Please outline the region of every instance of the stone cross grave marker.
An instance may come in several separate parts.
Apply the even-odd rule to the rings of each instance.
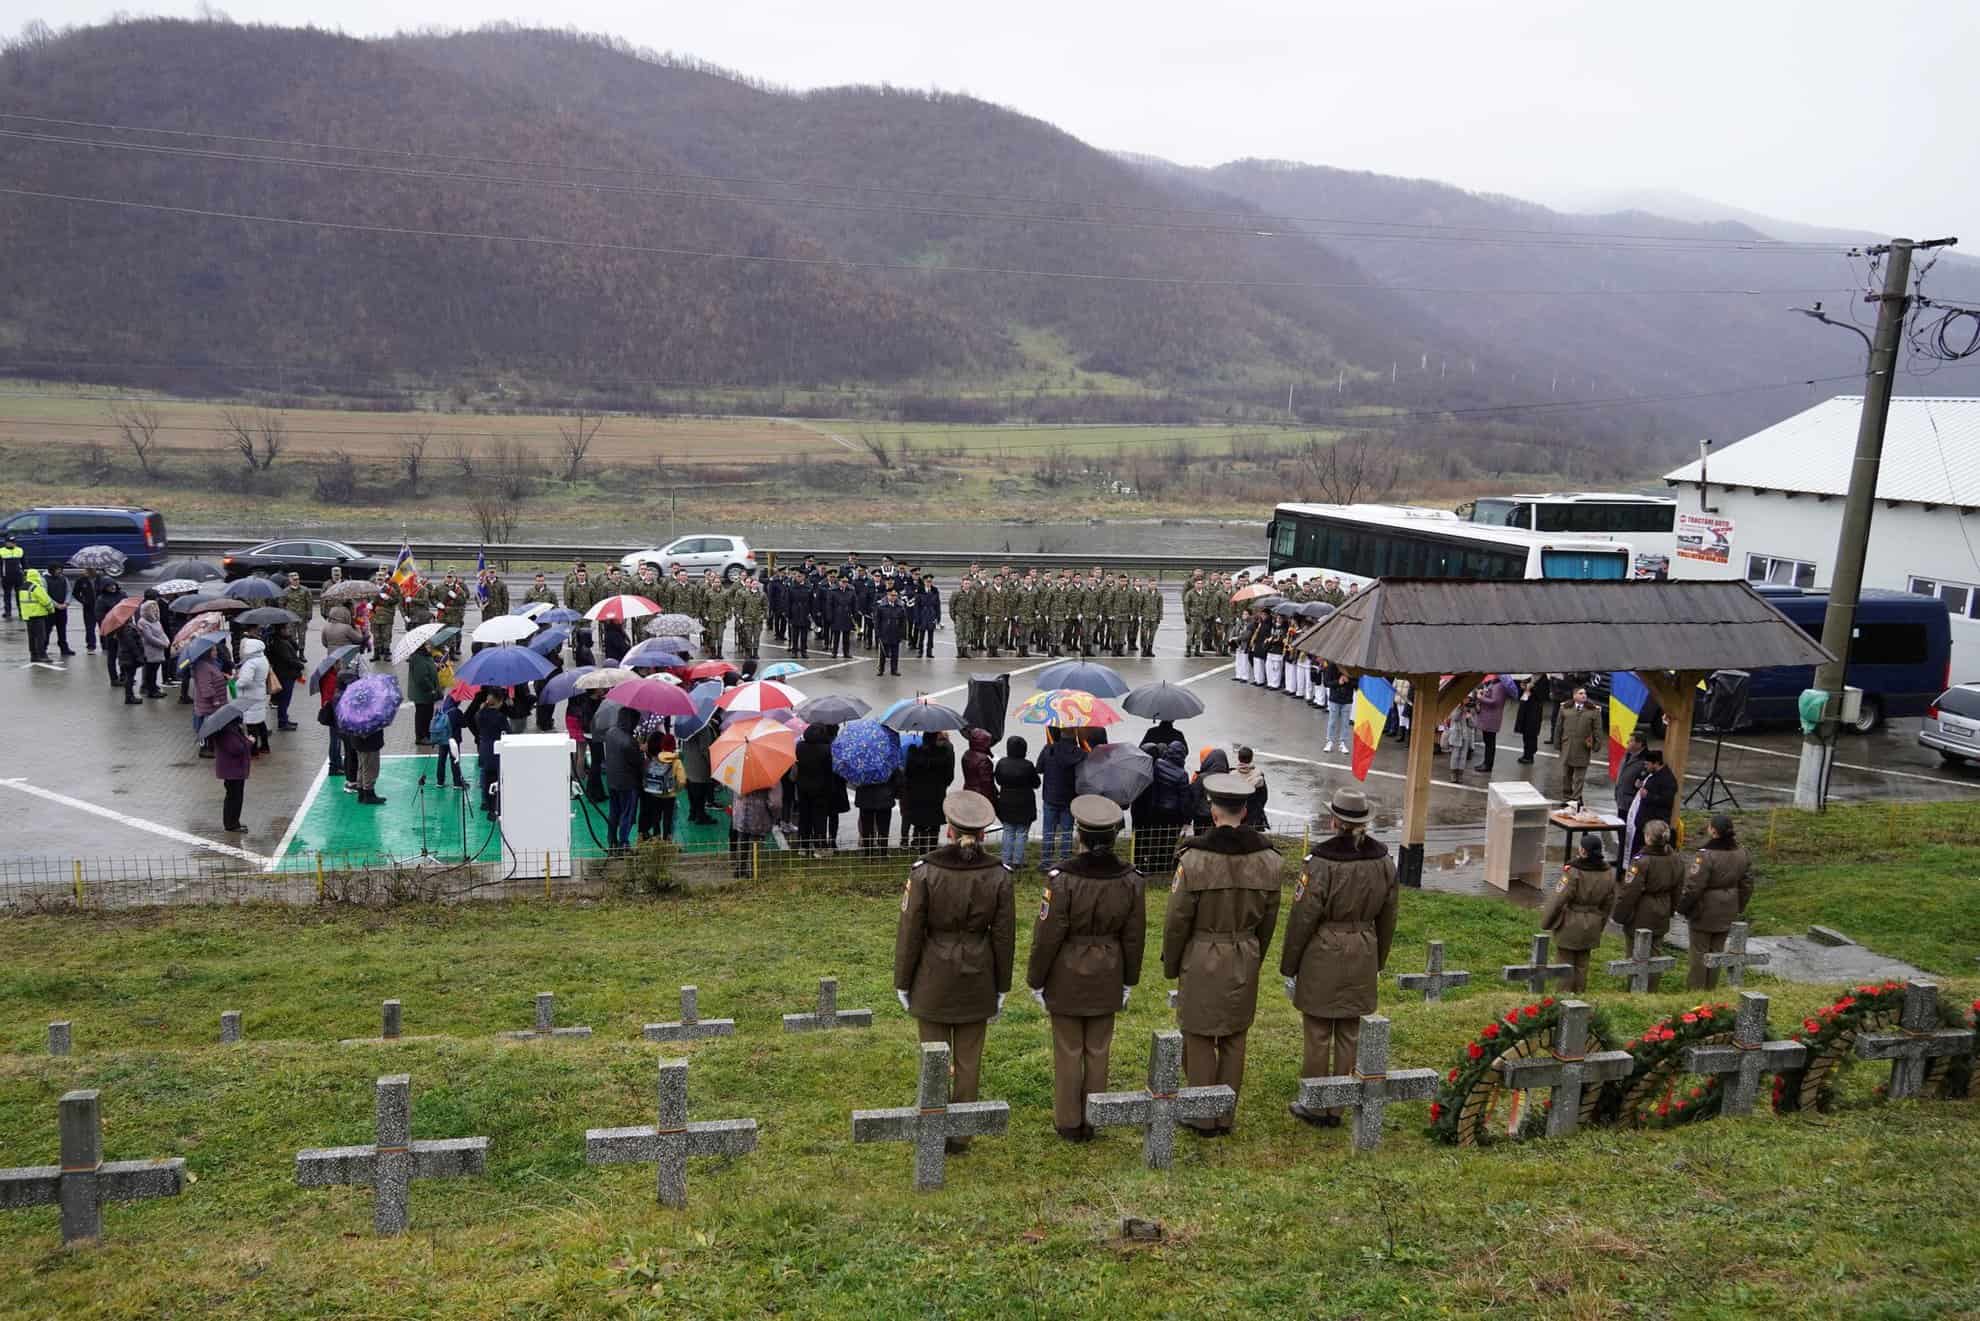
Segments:
[[[241,1010],[226,1010],[220,1015],[220,1043],[225,1044],[237,1043],[242,1039]]]
[[[1568,1000],[1560,1002],[1560,1018],[1554,1034],[1554,1046],[1551,1055],[1503,1059],[1499,1065],[1508,1088],[1521,1091],[1544,1087],[1552,1088],[1551,1105],[1548,1113],[1547,1136],[1558,1137],[1572,1134],[1578,1127],[1583,1091],[1586,1086],[1628,1076],[1634,1064],[1633,1057],[1628,1052],[1617,1050],[1586,1053],[1591,1007],[1584,1001]],[[1519,1110],[1516,1106],[1508,1128],[1516,1133],[1519,1122]]]
[[[370,1186],[375,1190],[374,1227],[380,1236],[404,1233],[409,1223],[409,1184],[414,1179],[483,1175],[490,1140],[484,1136],[433,1141],[413,1141],[409,1074],[382,1076],[376,1082],[376,1144],[300,1151],[296,1158],[296,1181],[301,1187]]]
[[[933,1042],[921,1044],[917,1102],[914,1106],[875,1110],[856,1110],[851,1117],[854,1143],[899,1141],[911,1143],[915,1151],[913,1186],[918,1190],[940,1189],[944,1183],[948,1139],[1005,1134],[1010,1110],[1006,1102],[950,1102],[951,1052],[947,1043]]]
[[[1354,1110],[1353,1146],[1357,1150],[1374,1150],[1379,1144],[1386,1105],[1391,1102],[1431,1100],[1436,1094],[1440,1077],[1435,1069],[1388,1070],[1391,1020],[1378,1014],[1362,1015],[1354,1072],[1350,1075],[1300,1080],[1298,1103],[1308,1110],[1346,1108]]]
[[[662,1058],[658,1064],[657,1121],[654,1126],[595,1129],[586,1131],[586,1159],[589,1164],[653,1162],[657,1167],[657,1196],[660,1204],[673,1208],[686,1207],[686,1161],[691,1157],[740,1156],[756,1150],[757,1122],[747,1119],[688,1123],[687,1118],[688,1060]]]
[[[1734,1040],[1728,1045],[1689,1047],[1683,1054],[1683,1065],[1689,1073],[1723,1075],[1721,1113],[1730,1116],[1751,1115],[1762,1075],[1803,1067],[1807,1059],[1807,1048],[1801,1043],[1787,1040],[1767,1041],[1768,996],[1742,991],[1737,1012]]]
[[[101,1208],[105,1202],[141,1200],[180,1195],[185,1183],[185,1160],[178,1158],[108,1162],[102,1160],[100,1092],[82,1089],[64,1094],[59,1103],[60,1165],[0,1169],[0,1209],[17,1209],[54,1203],[60,1206],[61,1239],[65,1245],[97,1239],[101,1233]]]
[[[540,992],[535,995],[535,1024],[533,1029],[500,1033],[501,1038],[512,1040],[528,1040],[562,1038],[589,1038],[592,1034],[592,1028],[585,1026],[559,1028],[555,1026],[554,993]]]
[[[1425,973],[1401,973],[1396,980],[1402,990],[1421,990],[1425,1002],[1441,1001],[1444,988],[1467,985],[1471,976],[1468,970],[1445,971],[1443,965],[1444,945],[1443,941],[1429,941],[1428,946],[1428,958]]]
[[[690,985],[680,987],[680,1021],[645,1024],[642,1035],[647,1041],[668,1042],[735,1035],[735,1022],[732,1018],[708,1020],[698,1018],[698,987]]]
[[[1747,951],[1749,923],[1735,921],[1728,929],[1723,953],[1706,953],[1704,961],[1707,969],[1723,969],[1727,985],[1737,988],[1743,985],[1743,974],[1746,967],[1764,965],[1771,962],[1771,954]]]
[[[1546,933],[1537,933],[1533,936],[1531,962],[1527,965],[1502,965],[1502,979],[1508,982],[1524,982],[1533,995],[1544,994],[1547,981],[1551,979],[1564,980],[1572,974],[1573,966],[1567,963],[1548,963],[1551,937]]]
[[[1859,1034],[1855,1045],[1858,1057],[1867,1060],[1888,1060],[1893,1065],[1887,1095],[1892,1099],[1912,1098],[1922,1094],[1930,1059],[1938,1057],[1965,1054],[1973,1049],[1975,1033],[1972,1029],[1941,1029],[1937,1005],[1939,988],[1936,984],[1912,979],[1906,983],[1898,1033]]]
[[[1234,1111],[1236,1094],[1228,1085],[1180,1087],[1182,1039],[1180,1032],[1172,1030],[1153,1032],[1147,1086],[1144,1091],[1088,1094],[1085,1103],[1085,1123],[1095,1128],[1129,1125],[1144,1129],[1144,1163],[1149,1169],[1166,1169],[1172,1166],[1176,1129],[1179,1121],[1209,1119]]]
[[[1653,987],[1656,978],[1675,967],[1675,958],[1671,956],[1652,956],[1654,937],[1652,930],[1639,928],[1634,930],[1632,954],[1630,959],[1607,961],[1606,968],[1611,975],[1628,976],[1630,991],[1637,993],[1648,993]]]
[[[836,978],[824,978],[819,982],[816,1012],[808,1014],[785,1014],[782,1019],[785,1032],[794,1032],[836,1029],[840,1027],[867,1028],[873,1025],[873,1011],[869,1009],[859,1010],[838,1010],[837,1005],[838,984]]]
[[[71,1053],[71,1022],[66,1020],[49,1023],[47,1038],[49,1055],[65,1057]]]
[[[381,1025],[380,1038],[384,1040],[395,1040],[400,1037],[402,1017],[400,1000],[389,999],[382,1002],[381,1011]]]

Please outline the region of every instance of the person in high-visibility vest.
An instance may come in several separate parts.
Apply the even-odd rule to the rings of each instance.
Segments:
[[[17,597],[24,585],[25,551],[10,534],[0,538],[0,611],[5,611],[3,617],[10,620],[14,617]]]

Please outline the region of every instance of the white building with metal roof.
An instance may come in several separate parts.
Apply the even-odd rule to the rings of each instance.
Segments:
[[[1665,474],[1666,483],[1681,490],[1673,577],[1729,577],[1822,590],[1829,586],[1862,407],[1861,396],[1837,396]],[[1980,397],[1894,397],[1890,408],[1863,586],[1921,593],[1944,598],[1952,615],[1953,679],[1980,679]]]

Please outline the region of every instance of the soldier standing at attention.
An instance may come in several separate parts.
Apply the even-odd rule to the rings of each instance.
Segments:
[[[394,623],[400,600],[400,593],[382,567],[373,575],[378,587],[371,604],[370,627],[373,643],[372,661],[389,663]]]
[[[1652,820],[1643,830],[1643,851],[1630,863],[1614,908],[1613,918],[1627,934],[1642,928],[1652,933],[1652,957],[1660,954],[1685,877],[1685,861],[1672,849],[1670,827],[1661,820]],[[1648,989],[1656,994],[1662,974],[1651,974]]]
[[[543,603],[555,607],[558,602],[558,596],[547,584],[546,574],[538,571],[533,578],[532,584],[526,591],[524,597],[525,604]]]
[[[957,1102],[978,1100],[980,1063],[989,1019],[1000,1010],[1011,983],[1016,941],[1012,872],[982,847],[983,834],[997,822],[993,805],[980,793],[964,790],[947,795],[942,804],[949,842],[914,862],[901,903],[894,962],[896,993],[904,1010],[917,1020],[920,1042],[943,1042],[951,1046],[954,1076],[952,1098]],[[948,1139],[949,1151],[966,1150],[966,1139]]]
[[[1153,644],[1156,632],[1160,625],[1164,608],[1163,594],[1158,580],[1144,578],[1140,604],[1140,627],[1141,655],[1145,658],[1154,658]]]
[[[1555,730],[1555,743],[1562,751],[1561,797],[1565,801],[1581,801],[1587,770],[1593,753],[1603,740],[1604,732],[1600,713],[1590,701],[1585,687],[1576,687],[1570,702],[1561,704]]]
[[[294,613],[298,619],[299,623],[283,626],[296,649],[296,656],[304,656],[309,619],[315,607],[313,596],[307,587],[303,585],[299,572],[292,569],[288,572],[286,587],[279,601],[280,607]]]
[[[1583,834],[1576,856],[1569,861],[1544,905],[1541,929],[1556,932],[1556,947],[1573,969],[1564,989],[1577,993],[1585,990],[1590,952],[1599,946],[1617,891],[1615,872],[1604,859],[1600,835],[1591,833]]]
[[[1053,1035],[1054,1123],[1060,1138],[1075,1142],[1090,1141],[1095,1134],[1084,1121],[1085,1096],[1106,1090],[1114,1021],[1139,979],[1145,944],[1145,906],[1143,876],[1114,852],[1124,812],[1115,802],[1096,795],[1081,795],[1069,806],[1075,825],[1075,853],[1047,873],[1028,963],[1027,981],[1034,999],[1050,1014]]]
[[[1263,834],[1243,825],[1252,786],[1240,777],[1227,773],[1204,776],[1200,783],[1209,800],[1212,829],[1181,840],[1165,926],[1162,956],[1165,977],[1179,978],[1178,1019],[1184,1038],[1184,1072],[1191,1086],[1226,1084],[1241,1090],[1247,1034],[1255,1014],[1259,975],[1276,923],[1280,899],[1281,858]],[[1220,1136],[1232,1131],[1232,1114],[1205,1124],[1187,1126],[1200,1137]]]
[[[437,615],[439,621],[445,626],[464,631],[465,625],[465,616],[469,595],[467,588],[457,572],[449,571],[439,593]],[[462,633],[458,631],[446,645],[449,656],[458,660]]]
[[[1720,812],[1710,819],[1708,840],[1689,867],[1676,910],[1689,922],[1688,989],[1711,989],[1717,985],[1719,973],[1704,964],[1706,954],[1723,952],[1729,926],[1740,917],[1750,900],[1752,889],[1749,854],[1736,840],[1732,818]]]
[[[1365,833],[1373,813],[1363,792],[1344,788],[1334,792],[1330,805],[1334,834],[1308,854],[1295,892],[1280,965],[1288,996],[1304,1018],[1303,1078],[1342,1076],[1354,1071],[1361,1016],[1376,1011],[1378,976],[1390,953],[1397,919],[1398,895],[1395,864],[1384,846]],[[1295,1102],[1288,1107],[1293,1116],[1315,1127],[1339,1127],[1339,1109],[1310,1110]]]

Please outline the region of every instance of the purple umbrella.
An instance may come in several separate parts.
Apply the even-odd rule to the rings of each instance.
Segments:
[[[397,715],[401,702],[401,692],[396,676],[382,672],[359,679],[343,690],[336,702],[336,716],[339,728],[347,734],[362,735],[385,729]]]
[[[549,680],[538,694],[539,704],[554,705],[569,700],[574,692],[577,681],[596,670],[597,666],[581,666],[563,671]]]

